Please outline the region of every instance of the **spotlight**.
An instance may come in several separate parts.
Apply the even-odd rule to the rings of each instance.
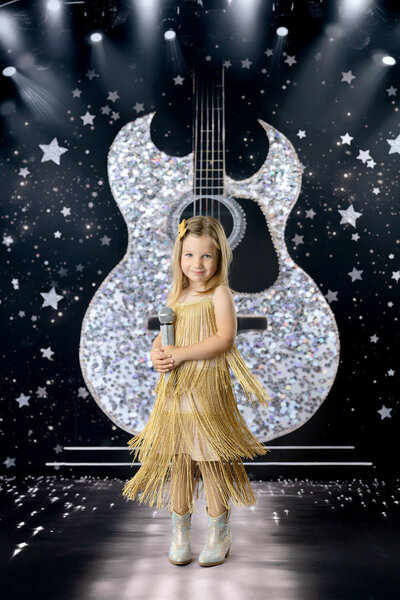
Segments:
[[[98,32],[95,32],[90,35],[90,40],[95,43],[96,43],[100,42],[103,38],[102,34]]]
[[[4,68],[2,72],[3,75],[9,77],[15,74],[16,72],[16,71],[15,67],[11,66]]]
[[[48,10],[54,12],[61,9],[61,2],[58,0],[49,0],[46,5]]]
[[[175,39],[176,38],[176,34],[174,30],[172,29],[168,29],[164,34],[165,41],[166,40],[171,41]]]
[[[281,26],[277,28],[276,33],[278,36],[283,37],[287,36],[289,32],[288,28],[284,26]]]
[[[382,59],[383,64],[391,66],[395,64],[396,64],[396,60],[391,56],[384,56]]]

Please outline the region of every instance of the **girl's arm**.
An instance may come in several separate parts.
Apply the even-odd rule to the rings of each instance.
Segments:
[[[179,348],[183,355],[183,360],[199,360],[212,358],[223,352],[228,351],[233,345],[236,339],[237,327],[237,318],[232,294],[228,287],[221,285],[214,291],[214,310],[217,329],[216,334],[209,337],[205,341]]]

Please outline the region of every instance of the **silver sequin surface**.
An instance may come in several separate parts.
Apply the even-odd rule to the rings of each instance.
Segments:
[[[117,135],[109,151],[108,172],[112,193],[127,224],[129,239],[127,251],[120,263],[112,270],[93,296],[83,320],[80,344],[80,362],[86,384],[96,402],[115,424],[132,434],[140,432],[147,421],[155,400],[154,391],[159,375],[152,367],[150,351],[157,332],[148,330],[149,316],[157,317],[159,307],[165,305],[170,283],[167,275],[173,246],[168,233],[168,218],[177,200],[183,194],[190,196],[192,185],[192,154],[185,157],[169,157],[157,149],[150,138],[151,114],[125,125]],[[290,141],[270,125],[260,121],[268,136],[270,144],[268,156],[260,170],[248,180],[236,181],[226,178],[226,195],[249,198],[258,203],[265,217],[279,261],[279,276],[270,288],[260,293],[235,295],[236,314],[267,317],[267,330],[239,332],[236,340],[237,346],[247,364],[273,399],[269,408],[252,407],[244,401],[237,382],[232,378],[239,408],[253,434],[263,441],[269,441],[296,429],[309,420],[325,399],[334,381],[339,362],[340,347],[337,326],[329,305],[311,277],[295,264],[287,250],[284,237],[286,221],[300,193],[301,181],[301,164]]]

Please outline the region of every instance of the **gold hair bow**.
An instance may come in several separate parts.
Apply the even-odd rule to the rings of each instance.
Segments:
[[[184,218],[180,224],[179,223],[178,230],[178,238],[179,240],[183,237],[186,232],[187,228],[186,227],[186,221]]]

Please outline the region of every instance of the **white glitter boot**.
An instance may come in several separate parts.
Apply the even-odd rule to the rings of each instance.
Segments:
[[[230,508],[220,515],[216,517],[210,516],[207,505],[206,509],[208,518],[207,541],[199,557],[199,566],[212,566],[224,563],[225,558],[229,556],[230,548],[232,541],[232,536],[229,524]]]
[[[172,526],[173,530],[169,553],[169,561],[174,564],[179,565],[184,565],[191,562],[191,514],[189,509],[186,514],[180,515],[173,510],[169,510],[172,517]]]

